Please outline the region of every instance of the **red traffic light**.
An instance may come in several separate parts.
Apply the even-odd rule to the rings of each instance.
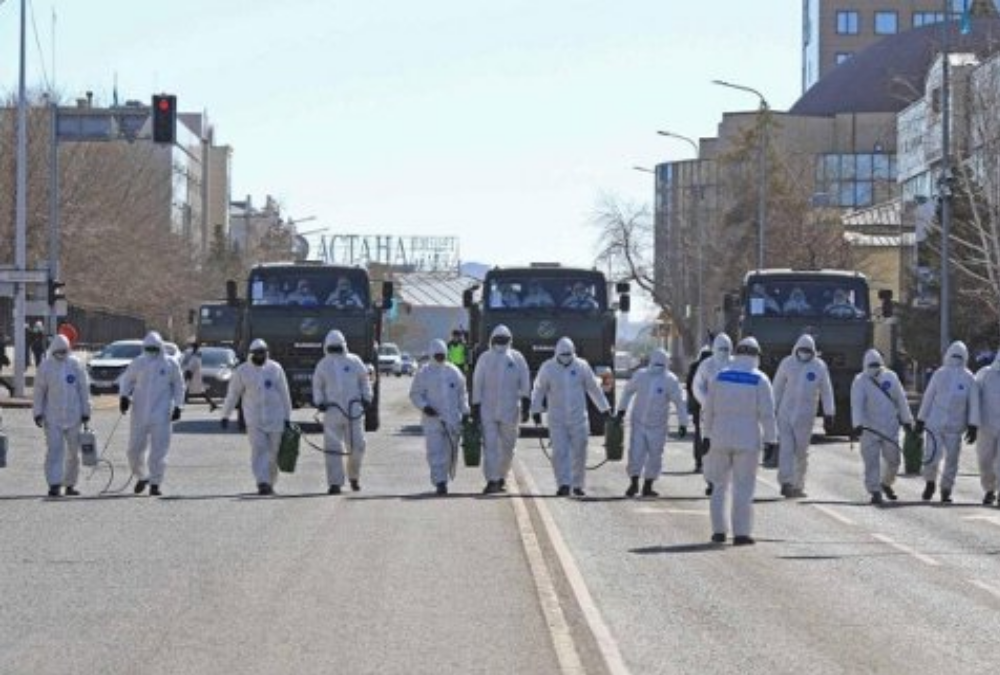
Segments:
[[[152,134],[154,143],[173,144],[176,138],[177,106],[176,96],[165,94],[153,95],[152,106]]]
[[[165,98],[160,98],[157,104],[160,111],[165,112],[169,111],[171,107],[170,101]]]

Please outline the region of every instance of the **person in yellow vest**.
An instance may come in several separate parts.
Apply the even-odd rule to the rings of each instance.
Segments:
[[[447,344],[447,358],[448,362],[455,366],[464,373],[468,370],[468,348],[461,329],[454,329],[451,334],[451,339]]]

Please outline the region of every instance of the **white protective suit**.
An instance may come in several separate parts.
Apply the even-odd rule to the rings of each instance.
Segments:
[[[166,354],[161,336],[153,330],[143,339],[143,348],[156,346],[160,350],[154,354],[146,352],[134,359],[126,369],[120,380],[119,395],[131,399],[131,412],[130,435],[127,453],[132,473],[139,481],[147,481],[155,487],[162,483],[166,468],[166,460],[171,438],[171,419],[174,408],[181,409],[184,403],[185,391],[183,376],[178,362]]]
[[[1000,352],[998,352],[993,362],[988,366],[980,369],[975,376],[979,406],[980,422],[976,446],[981,485],[985,493],[997,492],[1000,473]]]
[[[664,349],[655,349],[650,356],[649,366],[636,372],[629,380],[618,408],[620,413],[627,411],[634,398],[630,419],[630,439],[627,472],[629,477],[656,480],[661,475],[663,454],[668,432],[669,409],[672,402],[677,412],[679,426],[686,428],[689,422],[687,408],[684,401],[680,383],[674,374],[668,370],[669,356]]]
[[[189,347],[184,353],[181,362],[181,366],[185,376],[186,386],[188,395],[193,396],[201,396],[205,394],[205,388],[202,375],[202,359],[200,351],[196,351],[193,347]]]
[[[714,339],[712,349],[712,356],[704,361],[699,365],[694,378],[692,390],[696,399],[703,408],[709,391],[709,386],[719,372],[730,365],[732,361],[732,340],[724,333],[720,333]]]
[[[498,336],[513,339],[510,331],[505,325],[497,325],[492,332],[490,348],[477,358],[473,375],[472,404],[480,406],[480,417],[483,433],[483,470],[485,479],[489,482],[505,480],[510,470],[517,439],[521,399],[529,398],[531,385],[529,368],[522,354],[509,345],[493,345],[492,340]]]
[[[433,416],[422,412],[422,422],[431,481],[435,486],[448,483],[449,468],[457,459],[461,418],[470,413],[465,379],[461,371],[451,363],[436,361],[435,355],[447,355],[447,347],[443,340],[433,340],[430,347],[431,361],[417,372],[410,387],[410,399],[414,406],[423,411],[428,406],[437,413]]]
[[[925,391],[917,417],[935,438],[925,440],[925,448],[933,449],[936,440],[937,449],[932,460],[926,463],[923,470],[923,478],[928,482],[936,482],[942,455],[946,459],[940,482],[942,492],[951,490],[957,476],[963,433],[968,426],[978,427],[980,422],[979,399],[975,390],[975,378],[966,366],[968,359],[968,350],[963,342],[957,341],[951,344],[946,352],[942,366],[935,371]]]
[[[34,382],[33,405],[33,415],[36,419],[43,418],[47,447],[45,470],[47,484],[51,487],[75,485],[78,479],[80,460],[80,428],[83,418],[89,418],[91,414],[89,383],[85,368],[76,357],[68,353],[70,349],[69,341],[62,335],[55,335],[49,350],[49,356],[38,366]],[[67,352],[67,357],[57,358],[51,355],[56,351]]]
[[[358,356],[349,352],[344,335],[338,330],[331,330],[326,336],[324,344],[325,356],[317,363],[312,380],[314,406],[325,404],[327,408],[323,418],[326,472],[328,485],[342,486],[344,482],[344,455],[335,453],[343,453],[347,446],[347,474],[351,481],[359,481],[366,444],[364,433],[364,411],[373,398],[373,392],[367,368]],[[341,347],[342,353],[329,353],[329,347]]]
[[[871,494],[880,493],[882,485],[893,486],[900,464],[900,449],[898,445],[881,438],[898,439],[900,423],[911,424],[913,419],[903,387],[895,373],[884,367],[884,361],[878,350],[871,349],[866,352],[862,363],[864,368],[853,380],[851,390],[852,428],[862,427],[876,431],[863,430],[860,440],[860,451],[863,459],[865,488]]]
[[[753,523],[753,507],[758,459],[763,443],[776,443],[777,433],[772,387],[767,375],[757,368],[757,356],[737,355],[729,367],[719,372],[711,383],[703,410],[703,436],[710,441],[710,449],[705,458],[705,477],[714,487],[711,497],[710,508],[713,534],[727,534],[726,504],[729,482],[733,485],[731,520],[733,535],[740,537],[750,537]],[[754,338],[745,338],[739,345],[756,345]]]
[[[781,486],[789,485],[798,492],[803,491],[808,463],[808,450],[817,410],[817,401],[821,403],[824,416],[835,416],[835,408],[833,388],[827,365],[816,353],[816,345],[811,335],[802,335],[796,343],[791,354],[783,358],[776,371],[773,386],[779,437],[778,480]],[[800,349],[812,352],[812,357],[803,361],[797,355]]]
[[[221,416],[226,419],[241,401],[251,449],[251,467],[257,483],[273,486],[278,476],[277,456],[285,423],[290,420],[292,407],[286,375],[280,364],[268,358],[263,365],[258,365],[249,360],[239,365],[234,371],[230,380]],[[267,348],[267,344],[258,338],[251,343],[250,352]]]
[[[581,490],[585,487],[587,448],[589,437],[589,425],[586,401],[588,396],[601,413],[610,412],[610,406],[588,362],[575,356],[575,346],[570,338],[562,337],[557,342],[555,356],[542,364],[536,377],[532,393],[531,412],[536,414],[546,410],[553,455],[552,460],[556,482],[559,487]]]

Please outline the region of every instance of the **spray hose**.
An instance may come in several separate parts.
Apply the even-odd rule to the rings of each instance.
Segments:
[[[930,440],[931,449],[929,454],[925,451],[922,456],[921,460],[922,466],[927,466],[934,462],[938,454],[939,444],[937,437],[930,429],[925,428],[924,432]],[[894,439],[878,430],[863,425],[861,430],[866,431],[896,447],[902,453],[903,451],[898,442],[898,439]],[[852,440],[852,447],[853,445],[853,437]]]
[[[123,412],[116,420],[98,456],[97,464],[91,471],[86,480],[90,480],[101,466],[106,466],[109,472],[109,476],[103,489],[99,491],[98,495],[113,494],[118,494],[124,492],[131,484],[133,477],[131,473],[125,483],[119,487],[114,489],[111,487],[114,481],[115,471],[113,462],[106,456],[108,448],[121,421],[125,416]],[[89,430],[88,426],[84,424],[84,430]]]
[[[323,446],[318,445],[312,441],[303,433],[301,436],[302,440],[312,449],[326,455],[349,456],[353,454],[354,442],[354,432],[352,424],[348,424],[348,445],[350,449],[346,451],[342,450],[328,450]],[[334,408],[338,411],[350,422],[358,420],[364,417],[365,411],[362,398],[356,398],[348,401],[347,407],[346,411],[336,403],[328,404],[330,407]],[[325,426],[323,418],[320,417],[320,413],[318,410],[314,415],[314,421]],[[361,411],[357,414],[353,414],[349,412],[356,404],[361,406]]]
[[[438,417],[438,420],[441,425],[446,437],[448,440],[451,450],[449,468],[449,475],[452,480],[455,479],[457,468],[458,444],[447,424],[444,420]]]
[[[538,432],[538,440],[541,451],[550,464],[554,466],[550,451],[551,443],[547,444],[545,442],[541,430],[543,429],[542,425],[536,423],[535,428]],[[587,471],[592,471],[598,469],[607,464],[609,460],[606,458],[594,465],[588,466],[585,467]]]

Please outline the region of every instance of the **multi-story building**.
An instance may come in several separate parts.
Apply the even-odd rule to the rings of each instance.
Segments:
[[[996,14],[1000,0],[878,0],[803,0],[802,65],[802,92],[806,91],[836,68],[840,64],[871,45],[888,36],[942,21],[948,12],[958,20],[968,8],[969,14]]]

